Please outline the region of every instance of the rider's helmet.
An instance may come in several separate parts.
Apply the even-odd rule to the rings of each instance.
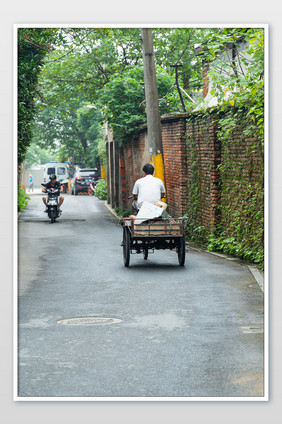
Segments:
[[[55,174],[51,174],[49,177],[50,180],[55,179],[57,178]]]

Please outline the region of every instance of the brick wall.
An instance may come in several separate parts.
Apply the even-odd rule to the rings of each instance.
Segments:
[[[224,227],[231,230],[234,225],[241,225],[246,228],[243,232],[255,234],[258,230],[253,219],[257,212],[262,209],[264,178],[263,168],[264,164],[263,149],[254,134],[252,137],[244,137],[241,132],[236,129],[230,133],[230,137],[222,141],[221,152],[221,161],[224,171],[221,176],[222,183],[221,188],[221,220]],[[234,215],[230,214],[230,210],[235,211],[239,221],[235,224]],[[251,211],[249,206],[251,202]],[[256,201],[252,201],[255,197]],[[248,223],[246,226],[246,219]]]
[[[188,214],[194,226],[203,226],[210,230],[217,223],[218,215],[219,185],[219,172],[217,167],[220,162],[220,145],[216,137],[216,122],[212,115],[209,119],[195,115],[193,120],[187,120],[187,130],[186,132],[187,140],[187,208]]]
[[[175,217],[184,215],[187,211],[187,203],[191,205],[191,198],[195,194],[191,191],[197,182],[193,176],[192,168],[193,164],[191,157],[197,153],[198,170],[200,175],[200,208],[197,214],[197,220],[199,224],[209,227],[216,221],[218,196],[218,176],[217,165],[219,160],[220,150],[215,135],[215,124],[213,119],[208,125],[199,118],[198,122],[191,123],[187,122],[187,114],[174,115],[162,117],[162,137],[167,199],[170,214]],[[131,141],[122,144],[120,151],[121,160],[122,190],[123,190],[121,203],[125,209],[131,206],[127,198],[131,194],[135,181],[143,175],[142,168],[144,163],[149,162],[145,150],[146,128],[144,128]],[[194,154],[192,150],[192,138],[195,145]]]
[[[186,200],[187,180],[186,157],[186,143],[185,141],[186,125],[184,117],[178,117],[180,118],[171,117],[167,117],[162,120],[162,135],[163,153],[165,172],[165,179],[167,194],[167,200],[169,207],[169,211],[172,216],[183,216],[186,212]]]
[[[227,226],[230,215],[225,206],[232,200],[232,208],[235,214],[244,210],[244,205],[248,202],[249,188],[263,192],[263,152],[256,147],[254,138],[242,139],[242,129],[230,132],[230,139],[220,142],[217,136],[217,115],[204,116],[200,114],[193,113],[192,115],[182,114],[162,117],[162,136],[167,196],[169,211],[172,216],[182,216],[187,213],[192,227],[199,226],[205,228],[207,232],[211,231],[220,220]],[[131,201],[127,198],[131,194],[135,181],[143,175],[142,168],[144,164],[149,161],[146,145],[147,133],[146,126],[142,126],[139,132],[128,142],[119,144],[120,162],[120,205],[125,209],[131,206]],[[228,171],[221,175],[218,166],[220,164],[224,165]],[[261,197],[258,196],[258,210],[261,209]],[[236,161],[236,167],[232,167],[232,161]],[[254,225],[251,217],[249,226]]]
[[[120,162],[122,178],[122,196],[120,204],[121,204],[124,210],[130,207],[132,201],[127,199],[132,193],[132,191],[135,181],[143,176],[143,172],[142,170],[143,166],[146,162],[146,156],[145,143],[146,131],[142,129],[136,136],[129,141],[121,144],[120,151]]]
[[[180,114],[180,118],[166,117],[162,122],[162,132],[163,154],[165,171],[167,202],[168,202],[170,214],[174,216],[182,216],[186,210],[186,193],[187,183],[186,160],[185,129],[185,120]],[[121,173],[126,177],[124,179],[122,204],[124,209],[130,207],[130,202],[127,198],[131,194],[135,181],[143,176],[142,166],[150,160],[146,152],[145,148],[147,132],[145,127],[136,137],[128,142],[122,144],[120,151],[123,166]]]

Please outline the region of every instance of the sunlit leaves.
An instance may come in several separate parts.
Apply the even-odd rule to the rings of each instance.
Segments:
[[[263,118],[264,112],[264,28],[227,28],[220,32],[216,31],[210,33],[210,37],[205,41],[202,56],[209,65],[209,76],[211,88],[210,94],[218,98],[222,110],[235,105],[239,108],[246,108],[249,115],[257,127],[262,137],[264,132],[264,122]],[[229,86],[229,92],[225,89]]]

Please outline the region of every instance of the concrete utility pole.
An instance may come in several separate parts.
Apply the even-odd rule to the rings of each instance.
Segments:
[[[148,132],[149,152],[151,157],[151,161],[154,165],[155,169],[155,176],[165,182],[163,155],[161,132],[161,125],[159,107],[157,84],[153,48],[152,28],[142,28],[141,31],[142,35],[144,72],[145,94],[147,121]]]

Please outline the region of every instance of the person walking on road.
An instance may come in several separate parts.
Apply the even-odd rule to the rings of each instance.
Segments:
[[[31,192],[30,191],[34,192],[33,191],[34,178],[31,173],[29,176],[29,190],[27,191]]]

